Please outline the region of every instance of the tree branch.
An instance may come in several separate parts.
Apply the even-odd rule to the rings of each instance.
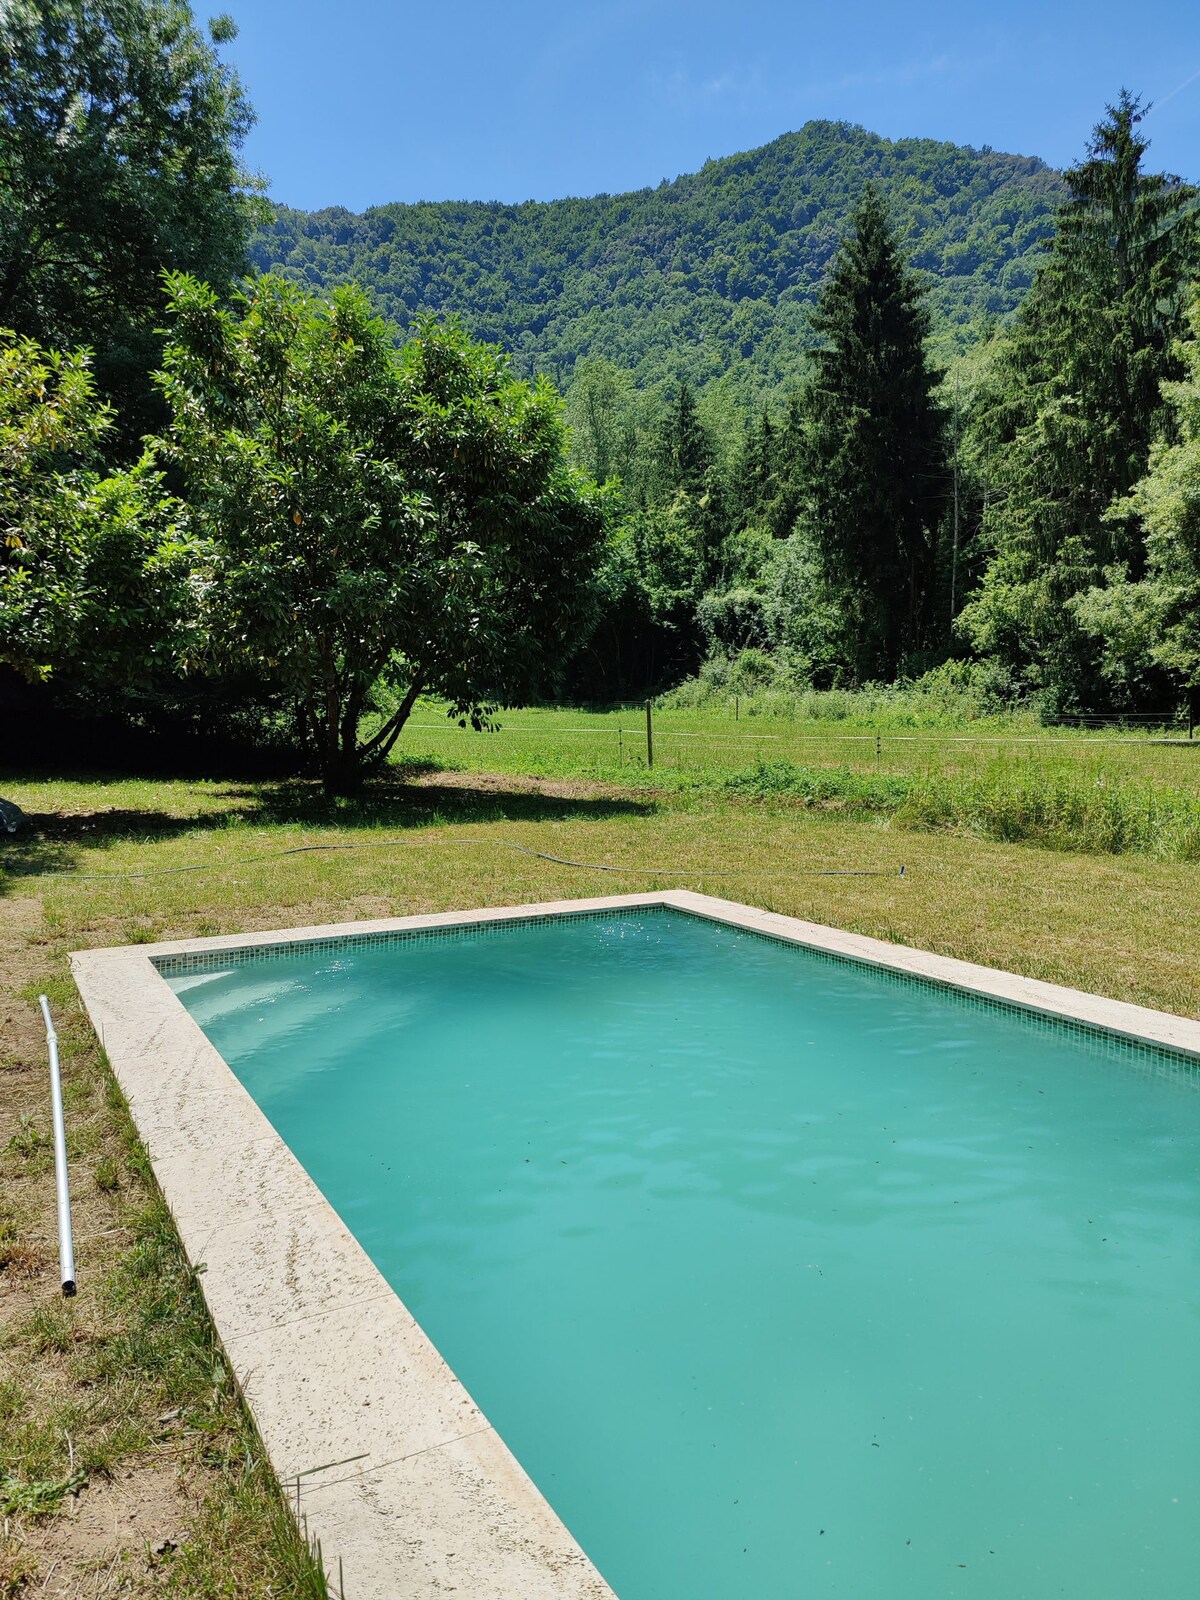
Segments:
[[[416,701],[424,686],[425,681],[423,672],[416,672],[401,703],[394,713],[359,751],[360,757],[364,759],[377,753],[384,757],[388,755],[411,713]]]

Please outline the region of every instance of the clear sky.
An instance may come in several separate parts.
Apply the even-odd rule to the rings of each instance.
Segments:
[[[339,203],[355,210],[392,200],[546,198],[638,188],[697,169],[705,159],[752,148],[815,118],[849,120],[888,137],[922,136],[1040,156],[1058,166],[1076,159],[1103,107],[1124,85],[1157,103],[1146,125],[1154,166],[1200,180],[1200,1],[1004,0],[984,6],[964,0],[820,0],[424,0],[210,0],[211,10],[229,9],[242,31],[225,52],[246,81],[259,118],[244,155],[270,179],[273,198],[308,209]]]

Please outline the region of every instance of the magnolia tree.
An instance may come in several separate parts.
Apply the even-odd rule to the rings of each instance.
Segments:
[[[230,310],[197,281],[179,275],[170,280],[171,335],[161,380],[172,423],[157,448],[182,474],[195,544],[193,575],[205,664],[251,667],[288,693],[329,793],[350,792],[391,750],[422,692],[446,697],[456,714],[481,723],[490,702],[528,698],[551,687],[590,618],[592,574],[605,536],[599,493],[567,465],[560,403],[551,385],[516,380],[501,352],[472,342],[457,324],[423,321],[401,351],[359,290],[344,289],[321,301],[274,277],[261,278]]]

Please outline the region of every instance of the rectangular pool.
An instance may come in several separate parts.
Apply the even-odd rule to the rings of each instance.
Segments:
[[[622,1600],[799,1600],[828,1596],[994,1600],[1194,1600],[1200,1582],[1200,1098],[1197,1069],[1181,1058],[668,908],[643,908],[159,962],[169,983]]]

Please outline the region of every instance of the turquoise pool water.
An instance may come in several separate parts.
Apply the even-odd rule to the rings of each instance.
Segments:
[[[1195,1600],[1200,1587],[1200,1099],[1189,1067],[675,912],[638,912],[265,958],[169,981],[623,1600],[944,1600]]]

